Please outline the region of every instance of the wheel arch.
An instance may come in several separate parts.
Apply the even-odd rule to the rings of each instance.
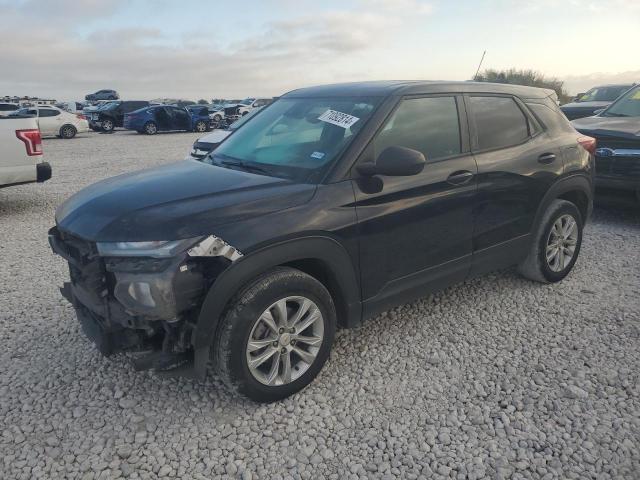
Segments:
[[[576,205],[582,216],[583,223],[586,223],[590,216],[593,209],[593,186],[592,181],[585,175],[578,174],[563,178],[554,183],[544,196],[537,210],[534,223],[534,228],[538,225],[547,209],[553,200],[558,199],[566,200]]]
[[[331,294],[335,304],[340,325],[350,327],[358,324],[361,320],[361,306],[360,287],[352,260],[346,249],[337,241],[329,237],[316,236],[287,240],[251,253],[242,257],[232,264],[218,276],[205,296],[191,340],[196,352],[196,371],[204,367],[199,359],[206,363],[208,356],[209,348],[213,343],[220,320],[231,300],[238,290],[258,275],[278,266],[287,266],[301,270],[320,281]]]

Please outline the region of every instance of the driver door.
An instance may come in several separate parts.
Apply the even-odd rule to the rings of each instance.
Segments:
[[[354,168],[354,185],[359,226],[361,283],[365,314],[372,314],[408,299],[426,295],[430,292],[465,279],[471,267],[473,223],[473,203],[476,196],[476,163],[469,150],[467,121],[461,97],[450,95],[402,99],[357,163],[373,162],[384,149],[391,146],[401,146],[420,151],[425,155],[427,162],[422,172],[416,175],[400,177],[383,176],[363,177]]]

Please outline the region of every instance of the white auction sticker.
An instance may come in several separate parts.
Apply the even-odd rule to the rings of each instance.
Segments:
[[[347,114],[329,109],[317,119],[346,129],[350,127],[356,123],[360,118]]]

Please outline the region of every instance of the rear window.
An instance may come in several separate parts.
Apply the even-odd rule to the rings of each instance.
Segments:
[[[519,144],[527,140],[529,136],[529,123],[527,118],[513,98],[509,97],[487,96],[472,96],[470,99],[472,114],[475,123],[477,135],[477,145],[479,150],[497,149]]]

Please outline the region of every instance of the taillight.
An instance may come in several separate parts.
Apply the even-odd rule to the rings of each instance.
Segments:
[[[81,120],[86,120],[86,117],[84,115],[80,114],[76,114],[76,117]]]
[[[597,143],[595,138],[587,136],[582,136],[577,139],[577,140],[580,145],[591,154],[595,154],[596,147],[596,143]]]
[[[40,132],[38,129],[29,129],[27,130],[16,130],[16,137],[25,143],[27,154],[29,156],[33,156],[42,155],[42,142]]]

